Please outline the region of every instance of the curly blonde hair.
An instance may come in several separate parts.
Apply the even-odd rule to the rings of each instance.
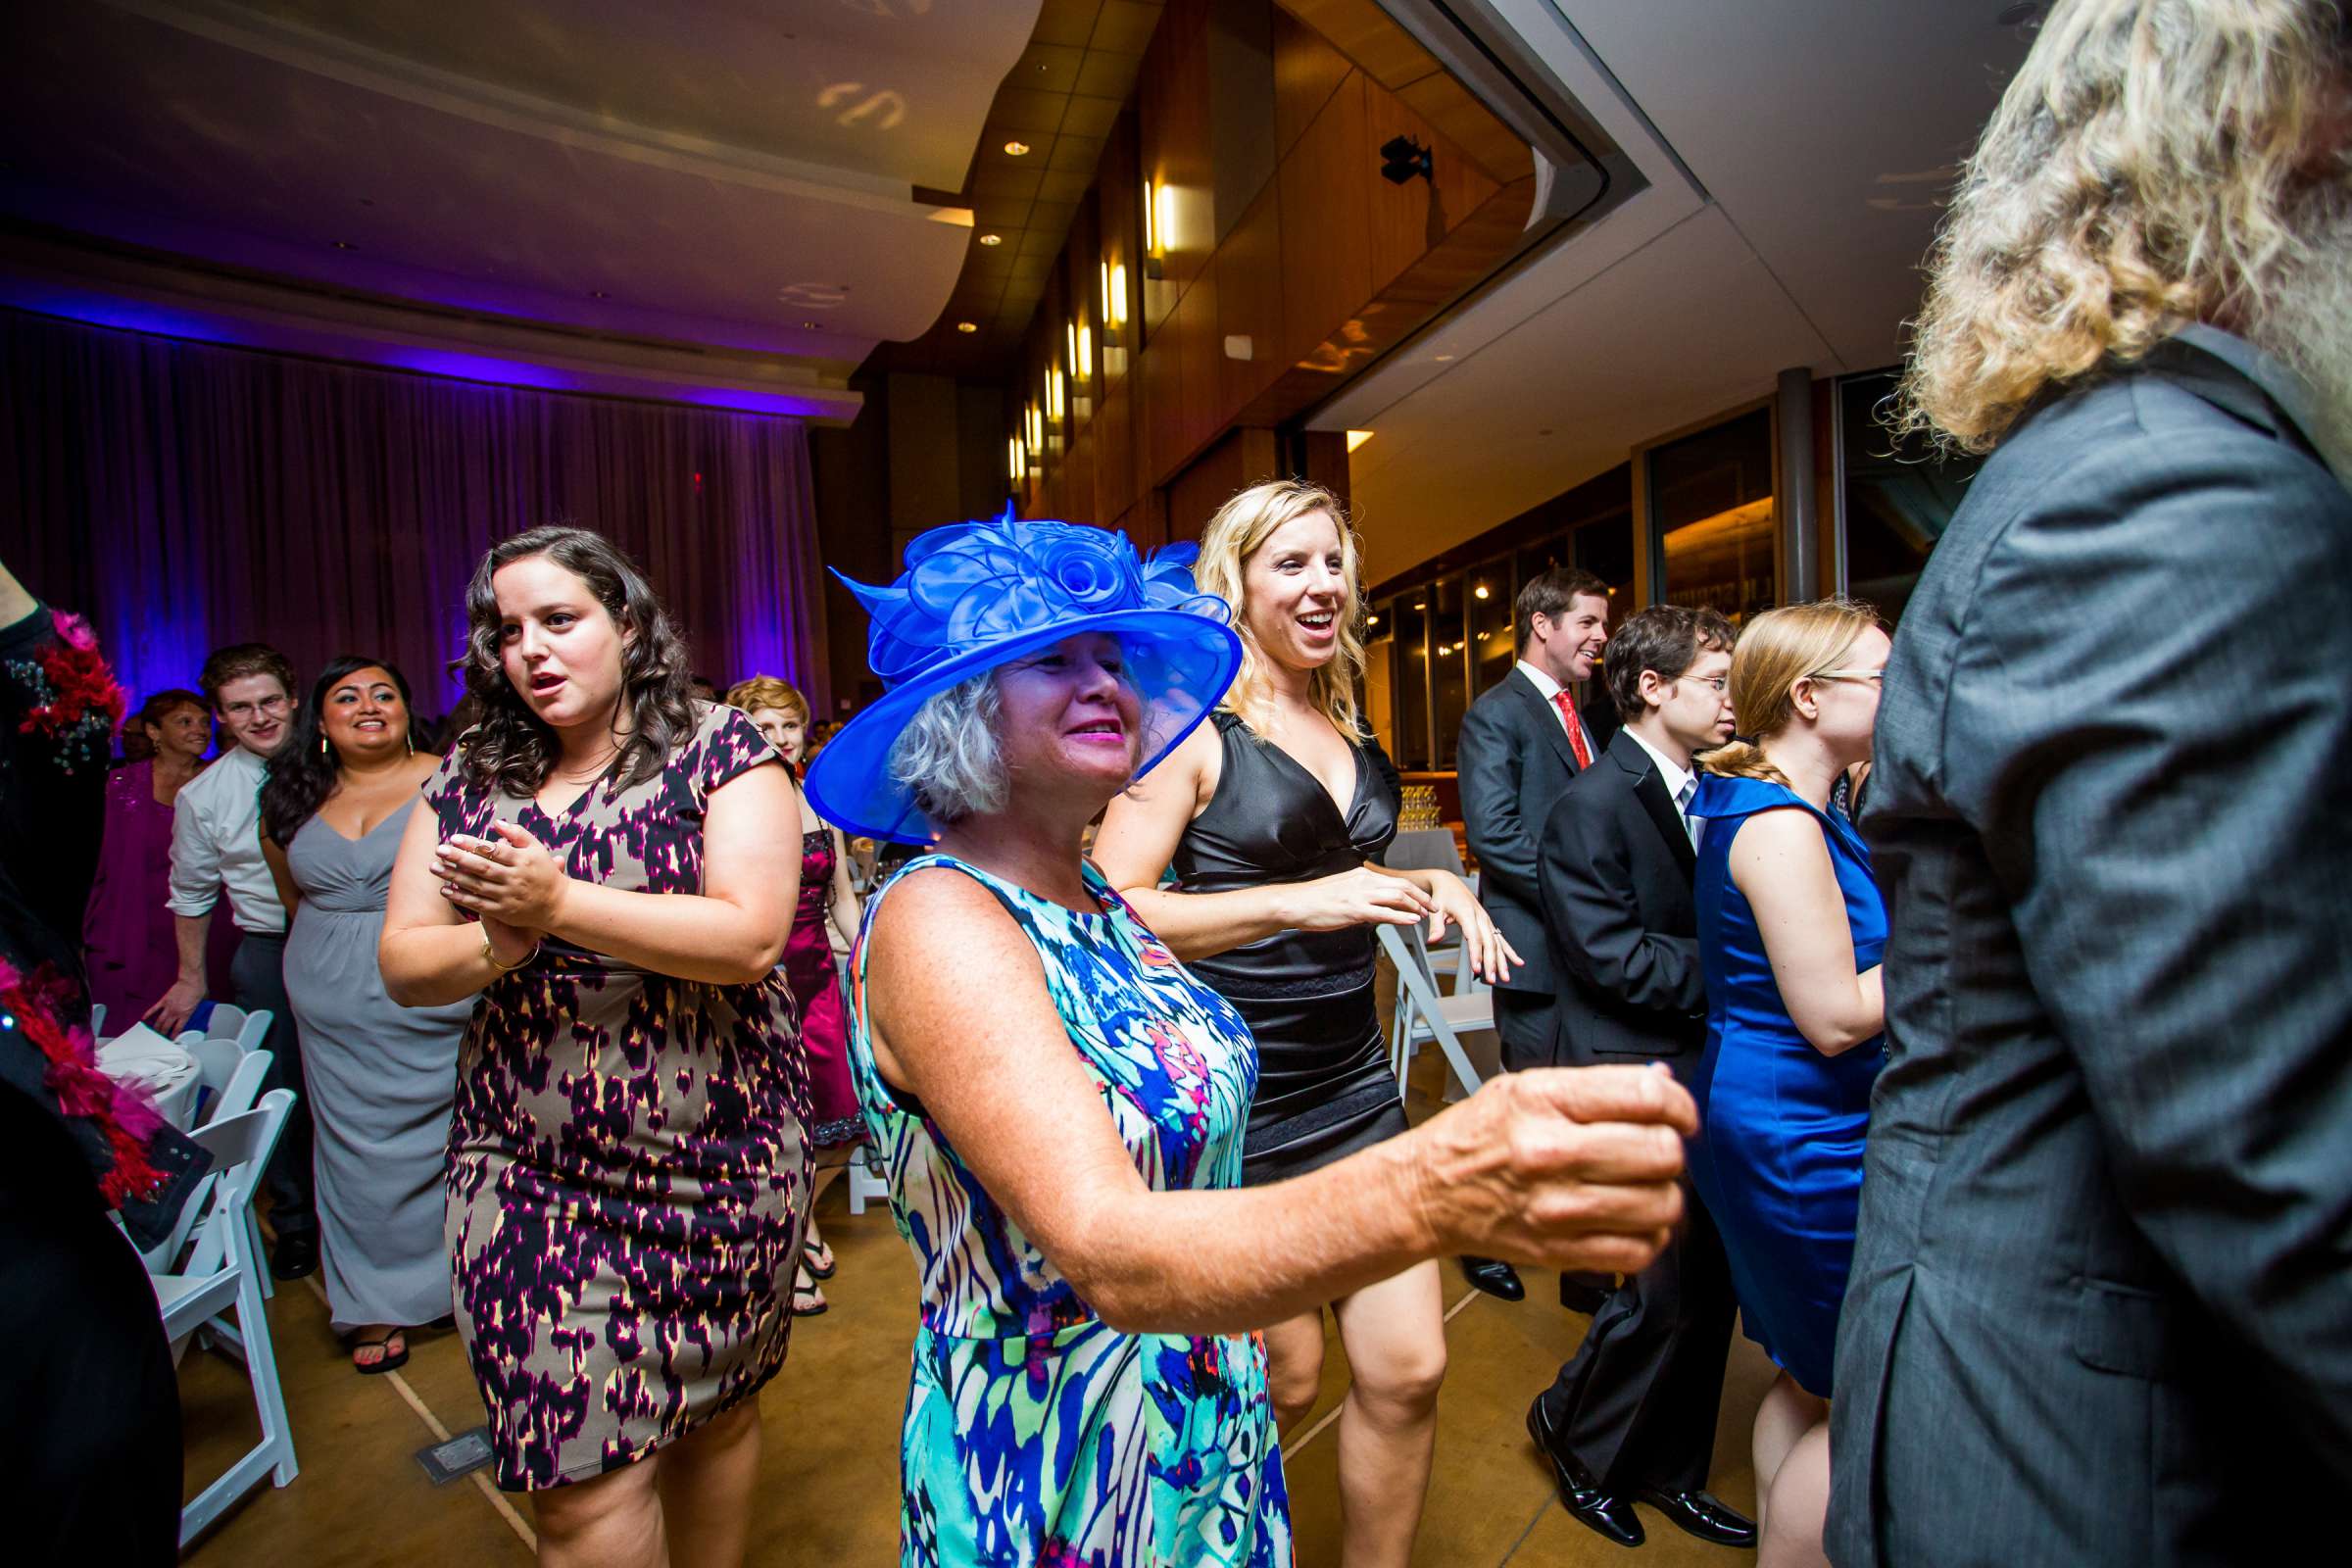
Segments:
[[[2313,246],[2296,218],[2314,182],[2311,141],[2346,73],[2348,48],[2341,0],[2060,0],[1985,128],[1931,259],[1931,284],[1890,423],[1971,453],[1988,452],[2042,390],[2143,356],[2189,321],[2258,318],[2280,279],[2313,263]]]
[[[1335,656],[1310,676],[1310,699],[1343,735],[1352,740],[1365,739],[1356,693],[1365,662],[1361,621],[1363,612],[1358,543],[1344,507],[1331,490],[1302,480],[1287,479],[1264,482],[1233,496],[1212,515],[1201,536],[1195,577],[1201,590],[1225,600],[1234,610],[1234,626],[1243,643],[1243,664],[1219,707],[1238,714],[1260,736],[1271,729],[1270,684],[1263,658],[1247,626],[1244,565],[1273,533],[1295,519],[1319,512],[1331,516],[1340,538],[1347,598],[1335,617],[1338,632]]]

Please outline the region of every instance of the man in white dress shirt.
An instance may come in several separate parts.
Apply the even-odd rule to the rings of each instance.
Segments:
[[[162,1033],[176,1035],[206,996],[206,944],[219,894],[224,883],[240,939],[231,966],[232,1002],[247,1012],[267,1008],[274,1015],[263,1047],[273,1053],[269,1086],[293,1088],[297,1101],[265,1176],[277,1239],[271,1266],[280,1278],[298,1278],[317,1267],[317,1230],[311,1155],[312,1122],[301,1065],[298,1036],[281,977],[287,916],[261,850],[258,796],[270,759],[294,730],[292,667],[280,654],[261,643],[220,648],[209,656],[200,674],[200,687],[232,747],[181,790],[175,801],[169,905],[174,916],[179,977],[147,1016]]]

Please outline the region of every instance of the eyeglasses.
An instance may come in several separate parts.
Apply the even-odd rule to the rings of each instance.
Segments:
[[[226,713],[241,713],[249,711],[281,712],[289,708],[290,700],[284,695],[266,697],[256,702],[235,702],[225,705],[222,710]]]
[[[1833,669],[1814,672],[1812,678],[1819,680],[1867,681],[1878,683],[1883,682],[1885,668],[1857,669]]]
[[[1714,677],[1699,677],[1688,675],[1674,677],[1676,681],[1689,680],[1710,687],[1719,696],[1728,692],[1728,678],[1720,676]]]

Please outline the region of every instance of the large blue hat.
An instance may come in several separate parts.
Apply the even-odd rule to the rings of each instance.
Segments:
[[[1242,649],[1224,600],[1199,592],[1191,568],[1198,548],[1188,543],[1159,551],[1146,564],[1123,532],[1058,521],[1015,519],[1009,508],[1002,518],[932,528],[908,543],[904,573],[887,588],[860,584],[835,572],[872,616],[867,658],[887,691],[825,745],[808,770],[807,789],[820,815],[846,832],[906,843],[927,843],[935,833],[906,785],[890,775],[889,755],[912,715],[934,695],[1044,646],[1085,631],[1109,633],[1123,645],[1126,676],[1142,698],[1144,733],[1139,776],[1154,765],[1216,706],[1239,668]]]

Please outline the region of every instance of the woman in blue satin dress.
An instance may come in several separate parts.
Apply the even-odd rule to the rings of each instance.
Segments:
[[[1690,1178],[1722,1234],[1746,1330],[1782,1369],[1758,1415],[1753,1439],[1763,1563],[1826,1562],[1820,1544],[1829,1481],[1827,1415],[1838,1316],[1851,1263],[1871,1088],[1884,1061],[1884,999],[1879,966],[1888,924],[1863,840],[1829,801],[1835,781],[1869,755],[1881,677],[1890,645],[1869,607],[1833,600],[1767,612],[1744,629],[1733,657],[1731,691],[1740,740],[1708,756],[1691,815],[1704,819],[1695,874],[1700,949],[1709,1004],[1707,1053],[1699,1077],[1700,1133],[1690,1148]]]

